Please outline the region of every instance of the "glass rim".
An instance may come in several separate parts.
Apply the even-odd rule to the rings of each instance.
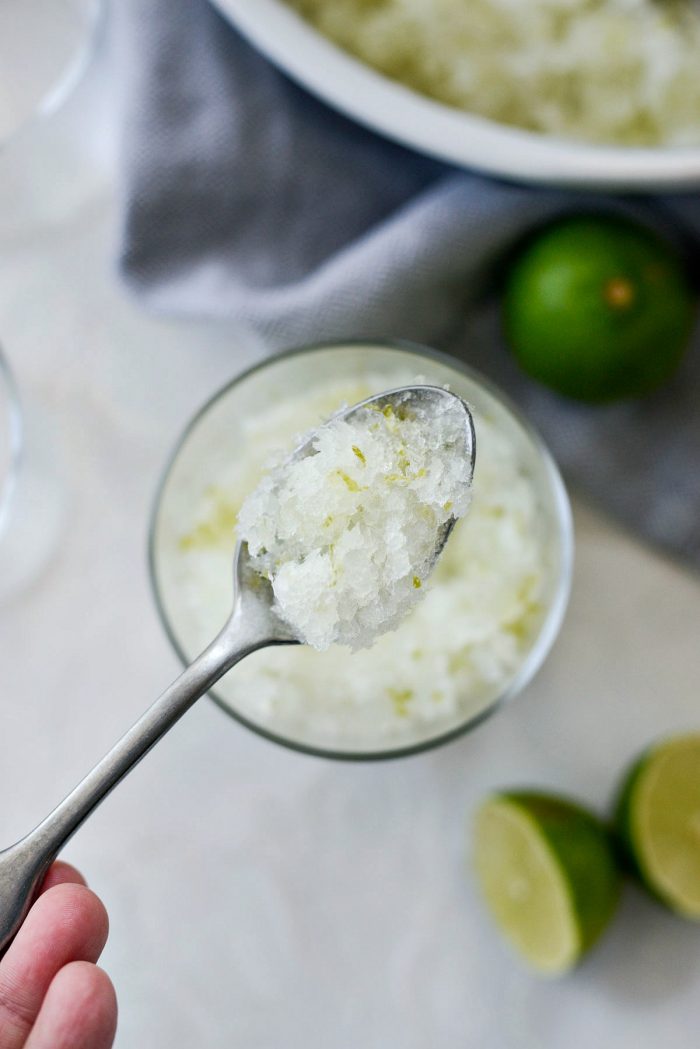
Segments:
[[[511,414],[529,437],[542,461],[551,496],[560,544],[560,569],[553,596],[533,644],[506,688],[483,708],[446,731],[419,741],[375,750],[345,750],[302,742],[280,734],[253,721],[236,710],[217,693],[215,685],[206,695],[227,715],[262,738],[298,753],[328,759],[359,763],[389,760],[416,755],[442,746],[470,732],[508,704],[528,685],[542,666],[560,630],[569,600],[573,575],[574,547],[574,528],[570,502],[562,477],[551,453],[537,430],[508,396],[494,383],[475,369],[447,353],[405,339],[353,338],[318,341],[293,347],[263,358],[235,375],[204,402],[181,431],[161,471],[151,507],[148,530],[148,561],[149,579],[157,613],[166,635],[183,667],[190,662],[174,632],[161,596],[156,565],[156,531],[164,490],[175,462],[190,435],[210,410],[240,384],[258,372],[279,362],[325,350],[376,348],[407,353],[430,360],[460,372],[488,393]]]
[[[107,0],[85,0],[85,31],[56,77],[41,90],[33,105],[10,130],[6,135],[0,135],[0,148],[4,148],[25,136],[35,125],[52,116],[62,108],[64,104],[71,96],[85,75],[96,51],[100,37],[106,24],[106,8]]]
[[[7,404],[7,418],[2,420],[2,425],[6,430],[8,453],[7,475],[0,478],[0,541],[7,525],[16,490],[19,472],[24,453],[24,424],[21,404],[17,383],[0,342],[0,395]]]

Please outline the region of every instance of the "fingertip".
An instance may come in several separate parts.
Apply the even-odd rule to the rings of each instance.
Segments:
[[[95,965],[84,961],[74,961],[63,967],[56,975],[50,985],[25,1049],[107,1049],[111,1048],[116,1031],[117,1015],[117,998],[111,981],[104,971]]]
[[[81,883],[65,882],[49,888],[36,900],[15,939],[10,945],[0,967],[0,1046],[4,1046],[5,1027],[11,1026],[22,1039],[21,1044],[39,1011],[47,989],[60,970],[74,962],[96,963],[108,936],[108,917],[104,905],[94,893]]]
[[[49,869],[42,883],[40,890],[40,894],[57,885],[66,883],[83,885],[87,884],[83,876],[76,868],[69,864],[62,861],[55,861]]]
[[[105,906],[96,894],[82,883],[64,882],[50,888],[37,899],[19,935],[26,930],[48,942],[64,945],[61,964],[76,960],[96,962],[106,942],[109,930],[109,920]]]

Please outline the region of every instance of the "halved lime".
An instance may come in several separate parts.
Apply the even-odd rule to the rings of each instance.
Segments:
[[[617,804],[616,823],[624,851],[632,869],[651,893],[675,911],[689,918],[700,920],[700,734],[688,734],[675,737],[656,745],[639,758],[626,775]]]
[[[504,934],[530,966],[546,975],[559,975],[571,969],[601,934],[616,908],[621,880],[610,835],[598,817],[570,801],[541,793],[518,791],[492,795],[477,810],[474,833],[474,858],[477,875],[487,904]]]

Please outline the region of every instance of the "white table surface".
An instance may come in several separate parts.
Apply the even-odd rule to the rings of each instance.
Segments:
[[[679,1049],[696,1045],[700,1023],[700,929],[674,919],[630,888],[612,931],[578,973],[558,983],[538,982],[516,965],[488,924],[465,870],[465,819],[487,788],[522,782],[551,786],[604,806],[621,766],[657,734],[698,725],[700,587],[696,578],[623,535],[577,504],[578,557],[570,614],[553,655],[526,695],[471,736],[437,752],[394,763],[354,767],[297,756],[244,732],[205,699],[103,805],[66,850],[109,906],[113,931],[103,959],[121,998],[118,1049],[376,1049],[588,1049],[592,1046]],[[61,797],[179,669],[154,612],[146,571],[146,526],[154,485],[174,438],[193,410],[255,353],[249,341],[231,326],[187,325],[148,318],[125,294],[114,274],[116,146],[108,69],[103,57],[64,111],[0,155],[0,331],[47,454],[42,467],[61,491],[61,522],[49,560],[33,582],[0,610],[0,841],[13,841]]]

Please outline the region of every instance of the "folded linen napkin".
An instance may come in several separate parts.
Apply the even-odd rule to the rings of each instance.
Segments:
[[[508,390],[543,433],[569,480],[643,535],[700,564],[700,349],[697,338],[676,379],[648,400],[606,407],[577,406],[544,390],[519,373],[500,340],[490,275],[507,248],[530,227],[565,210],[616,209],[637,217],[675,237],[689,255],[698,257],[700,245],[700,195],[624,200],[519,187],[450,168],[384,140],[331,111],[275,70],[204,0],[122,0],[113,10],[117,53],[124,93],[124,201],[120,266],[129,287],[151,308],[167,313],[236,319],[254,326],[272,350],[319,339],[358,336],[405,338],[427,341],[474,364]]]

